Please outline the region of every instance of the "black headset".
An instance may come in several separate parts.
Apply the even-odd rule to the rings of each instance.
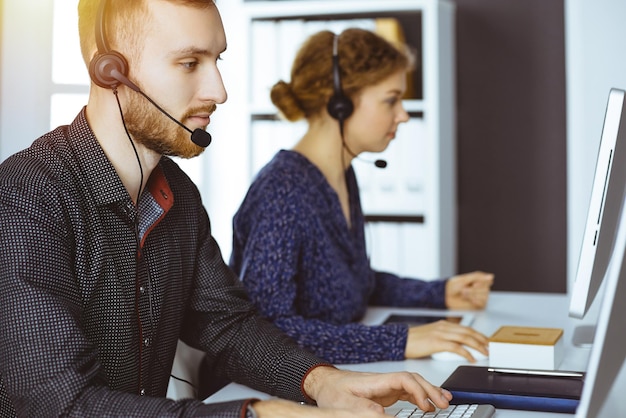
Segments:
[[[342,123],[353,113],[354,108],[352,100],[343,93],[341,82],[341,70],[339,65],[338,48],[338,44],[339,36],[335,34],[333,42],[332,68],[333,76],[333,94],[330,98],[327,104],[327,111],[330,116]]]
[[[341,70],[339,65],[338,46],[339,35],[334,35],[333,44],[332,66],[333,78],[333,94],[330,98],[327,104],[327,111],[330,116],[339,121],[340,134],[343,148],[356,159],[363,160],[349,149],[345,141],[344,134],[344,121],[354,112],[354,105],[351,99],[343,93],[341,82]],[[374,161],[362,160],[373,164],[379,168],[386,168],[387,161],[380,159]]]
[[[89,75],[93,82],[100,87],[114,89],[120,84],[126,84],[129,66],[127,61],[123,55],[116,51],[110,49],[107,41],[106,32],[105,15],[107,0],[101,0],[97,14],[95,29],[95,39],[97,47],[97,53],[90,62],[89,69]]]

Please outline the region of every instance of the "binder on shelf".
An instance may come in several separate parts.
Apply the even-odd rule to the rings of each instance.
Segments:
[[[276,22],[279,43],[271,47],[278,48],[278,73],[275,82],[282,80],[289,83],[291,77],[291,68],[296,55],[306,38],[305,21],[301,19],[283,19]]]
[[[251,174],[250,178],[254,178],[258,172],[272,157],[276,150],[276,145],[272,144],[272,140],[274,133],[274,121],[268,120],[258,120],[253,122],[251,133]]]
[[[403,263],[396,272],[402,277],[408,277],[419,278],[423,280],[434,280],[440,278],[439,273],[435,267],[430,261],[436,258],[435,247],[431,245],[425,232],[425,228],[424,224],[416,223],[407,223],[402,225],[402,233],[400,249],[402,256]]]
[[[268,163],[279,150],[284,149],[291,149],[295,144],[305,133],[307,126],[305,122],[287,123],[281,121],[271,120],[256,120],[252,122],[251,139],[251,178],[254,178],[260,169]]]
[[[424,207],[423,198],[425,191],[426,175],[429,171],[430,163],[427,159],[429,142],[428,132],[424,120],[420,118],[413,117],[399,128],[397,134],[395,141],[402,145],[402,152],[399,153],[399,165],[400,169],[404,175],[403,182],[404,190],[410,203],[408,204],[417,212],[424,212]]]
[[[278,45],[278,39],[275,21],[267,20],[254,20],[251,24],[251,60],[250,73],[251,89],[250,93],[252,103],[270,103],[270,92],[271,88],[278,80],[278,55],[276,45]]]
[[[401,266],[401,248],[399,247],[401,235],[401,230],[398,224],[386,223],[378,223],[368,226],[371,228],[372,234],[375,238],[371,240],[371,264],[373,268],[379,271],[392,271],[397,272]]]
[[[386,150],[380,153],[363,153],[358,160],[354,161],[353,166],[356,172],[361,193],[361,200],[364,213],[368,214],[409,216],[416,215],[423,215],[426,208],[426,174],[430,168],[431,163],[427,160],[429,141],[424,120],[420,118],[411,118],[408,122],[399,126],[395,139],[391,142]],[[389,165],[383,170],[368,162],[383,158]]]

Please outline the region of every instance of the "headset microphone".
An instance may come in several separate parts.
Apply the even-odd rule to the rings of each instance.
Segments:
[[[388,162],[380,159],[373,161],[366,160],[359,157],[348,148],[344,138],[344,121],[353,113],[354,107],[352,100],[344,94],[341,84],[341,72],[339,64],[338,49],[338,40],[339,36],[335,34],[333,42],[332,70],[333,76],[333,94],[327,104],[327,111],[331,117],[338,120],[343,148],[354,158],[367,162],[372,163],[379,168],[386,168]]]
[[[386,168],[387,164],[386,160],[378,159],[374,161],[375,166],[379,168]]]
[[[386,168],[387,164],[387,161],[380,159],[373,161],[366,159],[363,158],[354,154],[347,146],[344,141],[343,147],[346,151],[356,159],[364,162],[374,164],[376,167],[381,168]]]
[[[109,48],[106,37],[104,13],[106,6],[106,0],[100,2],[96,24],[95,37],[98,51],[96,55],[91,61],[89,67],[89,75],[93,82],[100,87],[114,89],[121,83],[140,94],[145,98],[162,113],[181,127],[191,133],[191,141],[197,145],[202,147],[206,147],[210,144],[212,139],[210,134],[203,129],[197,128],[192,131],[182,123],[173,117],[148,96],[135,84],[127,78],[128,70],[128,65],[127,61],[122,54]]]

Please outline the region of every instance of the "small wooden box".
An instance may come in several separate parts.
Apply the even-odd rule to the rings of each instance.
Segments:
[[[552,370],[556,369],[562,360],[564,355],[563,330],[559,328],[526,327],[512,326],[503,326],[494,333],[489,339],[489,367],[503,367],[529,369]]]

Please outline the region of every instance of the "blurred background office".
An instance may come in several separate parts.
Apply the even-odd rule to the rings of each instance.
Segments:
[[[225,258],[230,254],[231,220],[255,171],[275,148],[291,145],[281,141],[280,122],[263,98],[264,83],[289,76],[281,62],[292,62],[288,53],[307,32],[326,25],[339,31],[343,25],[357,24],[377,30],[390,30],[386,23],[395,22],[392,36],[403,37],[421,54],[418,69],[413,79],[413,94],[406,102],[413,121],[385,152],[390,165],[384,171],[355,160],[364,194],[364,207],[371,220],[367,235],[374,265],[414,276],[440,276],[479,269],[496,273],[495,290],[566,292],[574,276],[609,88],[626,88],[625,3],[619,0],[361,0],[280,0],[266,1],[218,0],[227,33],[228,49],[220,65],[229,95],[229,102],[219,107],[209,128],[214,140],[202,157],[180,162],[199,187]],[[89,79],[79,54],[76,24],[76,0],[0,1],[0,160],[29,145],[34,139],[59,124],[69,123],[87,99]],[[293,133],[281,137],[292,140]]]

